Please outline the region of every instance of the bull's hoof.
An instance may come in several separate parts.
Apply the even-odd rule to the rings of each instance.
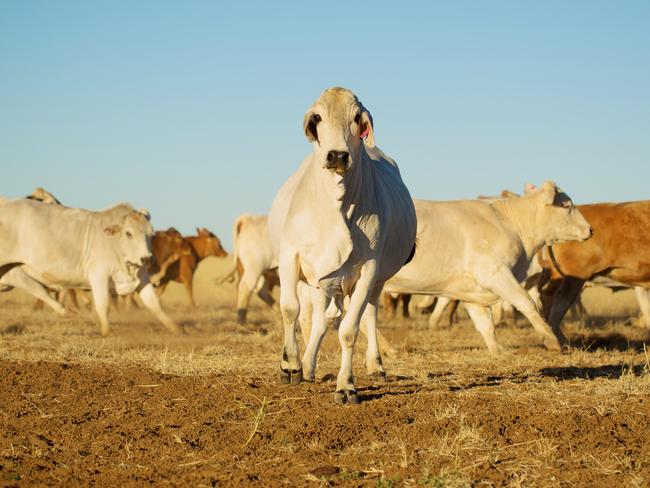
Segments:
[[[290,384],[297,385],[301,383],[303,379],[303,373],[302,368],[298,370],[287,370],[281,369],[280,377],[282,384]]]
[[[387,382],[387,376],[385,372],[383,371],[379,371],[369,374],[370,379],[380,382]]]
[[[545,338],[544,340],[544,344],[546,348],[546,349],[559,352],[562,351],[562,346],[561,346],[559,341],[555,338]]]
[[[291,382],[291,376],[289,372],[284,370],[281,370],[280,377],[282,385],[283,384],[290,384]]]
[[[334,395],[334,402],[338,404],[345,404],[346,402],[350,404],[356,405],[360,403],[360,401],[356,390],[337,390]]]
[[[237,312],[238,316],[237,320],[239,325],[246,325],[247,321],[247,310],[245,309],[238,309]]]
[[[301,383],[303,378],[303,372],[302,367],[301,369],[296,371],[296,370],[291,371],[291,384],[296,385],[297,385]]]

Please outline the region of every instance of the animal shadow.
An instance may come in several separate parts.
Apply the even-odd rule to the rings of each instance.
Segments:
[[[12,324],[0,329],[0,335],[19,335],[23,334],[25,330],[25,326],[22,324]]]
[[[582,349],[590,350],[594,351],[600,349],[611,351],[626,351],[631,349],[639,352],[645,350],[646,343],[650,344],[650,332],[647,332],[644,337],[640,338],[631,339],[622,334],[614,332],[606,335],[595,333],[580,333],[575,335],[570,338],[570,346]]]
[[[554,378],[559,381],[578,379],[586,379],[591,380],[599,378],[614,379],[618,379],[624,374],[632,373],[636,376],[640,376],[646,372],[646,365],[639,364],[629,367],[622,363],[615,364],[592,367],[556,367],[542,368],[540,371],[541,376]]]

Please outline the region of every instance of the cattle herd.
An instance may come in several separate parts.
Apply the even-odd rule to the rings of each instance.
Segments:
[[[221,282],[238,276],[237,317],[244,324],[251,295],[255,292],[273,311],[284,330],[281,364],[281,382],[294,384],[314,379],[319,348],[329,326],[337,329],[342,356],[334,398],[337,403],[359,403],[352,368],[353,352],[359,329],[367,335],[366,367],[368,374],[378,379],[386,377],[380,351],[390,347],[377,330],[377,313],[382,292],[391,300],[401,297],[407,305],[411,294],[430,297],[429,305],[435,305],[430,322],[434,326],[447,303],[462,303],[491,354],[501,350],[494,331],[498,307],[515,307],[530,323],[551,351],[569,345],[560,324],[586,284],[635,289],[646,328],[650,326],[650,201],[574,205],[568,194],[549,180],[538,186],[526,185],[522,195],[504,191],[500,196],[447,202],[412,199],[395,162],[376,147],[372,116],[351,91],[340,87],[325,90],[304,115],[304,134],[314,149],[278,191],[267,216],[241,215],[233,225],[233,266]],[[193,306],[192,277],[201,258],[227,256],[218,238],[205,228],[197,229],[197,236],[182,236],[176,229],[154,232],[148,212],[123,203],[99,212],[63,206],[55,197],[40,188],[25,199],[0,199],[0,291],[16,288],[26,291],[60,314],[66,314],[66,297],[76,303],[85,290],[90,290],[103,335],[109,334],[108,312],[112,296],[137,297],[172,333],[183,333],[161,308],[159,296],[171,280],[183,284]],[[296,333],[300,325],[305,347],[301,356]],[[272,297],[273,286],[281,286],[279,303]]]

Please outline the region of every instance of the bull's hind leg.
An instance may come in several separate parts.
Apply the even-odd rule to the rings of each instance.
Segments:
[[[11,269],[2,276],[3,283],[25,291],[38,299],[53,309],[58,315],[62,316],[66,314],[66,308],[50,296],[46,288],[40,283],[35,280],[25,273],[21,267],[17,266]]]
[[[503,350],[496,340],[494,324],[490,308],[470,303],[464,302],[465,307],[476,328],[482,336],[490,354],[497,354]]]
[[[479,283],[513,305],[517,309],[529,320],[537,332],[541,334],[544,338],[544,344],[548,349],[557,350],[561,349],[560,342],[549,325],[542,317],[539,312],[535,303],[525,289],[520,285],[507,267],[502,267],[492,273],[485,275],[478,275]]]
[[[302,380],[302,365],[299,353],[299,347],[296,338],[296,330],[297,322],[300,311],[300,305],[297,292],[299,273],[298,255],[292,252],[285,252],[280,255],[279,262],[279,272],[281,287],[280,305],[284,328],[284,341],[281,364],[281,381],[286,384],[290,383],[299,384]]]
[[[237,296],[237,305],[238,323],[242,325],[247,324],[247,312],[251,296],[255,288],[255,287],[261,276],[257,273],[247,268],[242,274],[238,285]]]
[[[377,325],[378,302],[383,285],[383,283],[373,290],[363,313],[361,320],[365,324],[367,340],[366,363],[366,367],[368,375],[379,380],[385,380],[386,376],[378,344]]]

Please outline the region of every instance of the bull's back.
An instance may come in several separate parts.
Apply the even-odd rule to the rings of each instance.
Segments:
[[[82,226],[77,213],[72,209],[25,200],[17,200],[0,205],[0,259],[4,262],[20,262],[53,277],[57,277],[73,271],[81,258],[83,245],[80,232]]]
[[[447,202],[416,200],[415,205],[417,216],[417,246],[414,259],[400,270],[389,282],[388,288],[405,291],[431,293],[455,291],[460,298],[476,291],[476,283],[471,274],[472,268],[476,266],[476,259],[499,259],[499,249],[509,249],[512,237],[506,232],[488,203],[468,200]]]
[[[614,204],[609,203],[581,205],[578,208],[592,227],[594,233],[592,237],[585,241],[574,241],[554,245],[552,249],[556,267],[555,273],[589,280],[593,275],[601,274],[625,281],[640,279],[644,281],[650,280],[650,201],[640,201]]]

